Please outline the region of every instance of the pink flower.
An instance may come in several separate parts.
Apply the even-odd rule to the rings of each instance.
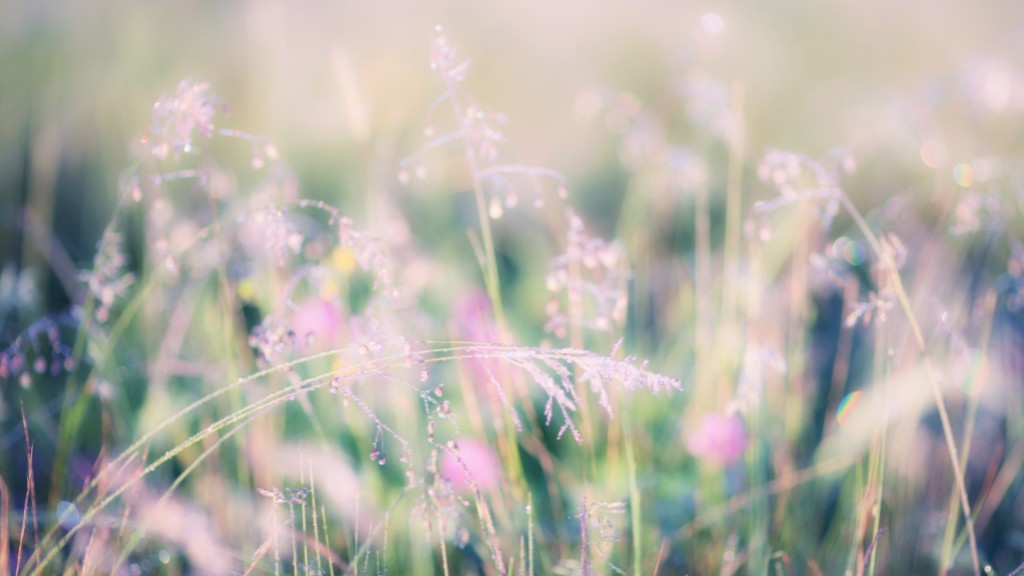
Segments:
[[[321,351],[339,347],[343,344],[343,338],[344,320],[341,306],[336,300],[323,298],[313,298],[298,305],[292,314],[290,326],[295,335],[297,348],[311,352]]]
[[[696,429],[689,437],[687,441],[687,448],[696,457],[714,466],[726,466],[734,463],[741,458],[746,448],[747,442],[746,432],[742,421],[739,417],[720,414],[711,414],[704,417]]]
[[[463,294],[455,304],[454,317],[455,329],[459,338],[472,342],[494,343],[499,341],[498,329],[495,323],[490,301],[486,293],[480,290],[474,289]],[[501,401],[493,396],[492,377],[496,378],[502,376],[501,363],[494,359],[470,358],[466,362],[472,381],[479,387],[484,389],[493,402]]]
[[[466,340],[480,342],[498,342],[498,336],[490,301],[486,293],[478,289],[474,289],[463,294],[456,303],[454,316],[458,334]]]
[[[443,454],[440,463],[440,475],[450,482],[456,491],[465,491],[470,489],[473,482],[482,491],[492,490],[499,485],[501,478],[501,464],[496,453],[485,443],[475,440],[458,440],[458,458],[448,450]]]

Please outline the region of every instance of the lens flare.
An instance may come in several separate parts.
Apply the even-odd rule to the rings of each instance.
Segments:
[[[861,400],[863,392],[858,390],[846,395],[839,403],[836,417],[837,421],[840,426],[845,426],[849,420],[851,414],[855,411]]]

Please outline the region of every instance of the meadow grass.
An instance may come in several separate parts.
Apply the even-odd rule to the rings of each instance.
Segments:
[[[1020,161],[1012,156],[969,159],[934,174],[924,194],[862,206],[857,158],[841,149],[820,156],[750,148],[743,84],[690,75],[678,87],[686,131],[632,95],[601,87],[582,93],[576,105],[583,119],[608,128],[624,183],[620,205],[608,215],[590,210],[571,179],[553,167],[524,164],[503,127],[509,120],[475,101],[464,85],[472,69],[440,27],[429,50],[439,94],[388,180],[361,216],[306,195],[272,139],[221,125],[227,107],[210,85],[187,78],[156,103],[123,177],[118,201],[70,311],[33,319],[0,353],[4,423],[13,423],[23,460],[0,469],[0,570],[14,574],[770,574],[1011,574],[1019,570],[1020,400],[1024,251],[1020,236]]]

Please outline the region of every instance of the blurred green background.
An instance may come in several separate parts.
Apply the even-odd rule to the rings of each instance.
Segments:
[[[587,182],[579,194],[616,195],[611,136],[576,117],[573,104],[581,91],[597,84],[635,94],[665,118],[681,118],[684,104],[675,88],[680,77],[698,68],[726,82],[743,82],[751,152],[756,158],[767,145],[817,155],[835,145],[853,146],[863,162],[904,162],[910,182],[925,168],[918,158],[888,158],[894,150],[916,150],[950,102],[977,97],[979,66],[1016,72],[1024,59],[1024,3],[947,1],[623,2],[393,2],[144,2],[101,0],[84,2],[36,1],[2,2],[0,24],[0,260],[25,268],[40,264],[35,245],[18,227],[21,212],[27,205],[56,236],[76,264],[86,263],[111,212],[121,171],[131,163],[131,141],[146,127],[149,105],[187,76],[209,83],[231,108],[222,124],[273,137],[307,193],[343,205],[373,193],[372,186],[392,185],[396,162],[420,144],[426,108],[440,90],[428,66],[429,39],[436,24],[443,24],[464,57],[473,62],[467,86],[485,108],[506,113],[511,120],[506,128],[523,162],[554,167],[566,173],[573,184]],[[981,156],[1021,136],[1019,129],[993,138],[950,138],[950,158]],[[718,13],[725,27],[717,34],[701,16]],[[54,306],[62,299],[60,288],[51,288],[47,298]],[[879,193],[902,188],[907,182],[889,181]],[[1006,106],[1022,106],[1019,93],[1013,92]],[[973,121],[992,120],[980,109]]]

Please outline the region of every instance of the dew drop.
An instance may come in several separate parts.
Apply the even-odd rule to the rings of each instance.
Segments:
[[[380,459],[381,455],[380,451],[375,449],[370,452],[369,457],[371,461],[377,461]]]
[[[405,185],[409,183],[410,177],[409,173],[405,170],[401,170],[398,174],[398,179],[401,184]]]
[[[549,291],[554,292],[560,290],[560,284],[558,279],[555,274],[550,273],[546,275],[545,282],[546,287]]]
[[[379,466],[383,466],[386,465],[387,461],[387,456],[385,455],[381,455],[377,462]]]
[[[500,201],[497,197],[492,197],[491,201],[490,201],[488,213],[491,219],[496,220],[500,219],[503,215],[504,209]]]
[[[427,172],[426,167],[422,165],[416,167],[415,171],[415,175],[418,180],[422,180],[426,178]]]

